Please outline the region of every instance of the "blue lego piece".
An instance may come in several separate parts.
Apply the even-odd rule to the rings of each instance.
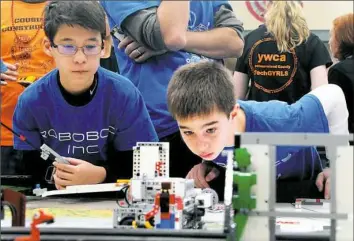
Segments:
[[[175,214],[171,214],[170,217],[170,219],[161,219],[160,223],[156,225],[156,228],[159,229],[175,229]]]

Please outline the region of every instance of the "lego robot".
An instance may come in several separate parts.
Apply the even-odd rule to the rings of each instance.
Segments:
[[[130,187],[131,200],[128,207],[119,207],[114,210],[114,228],[138,228],[171,229],[201,229],[203,226],[202,216],[203,218],[206,209],[211,207],[218,202],[217,194],[211,190],[205,190],[194,188],[194,180],[179,178],[169,178],[169,155],[168,157],[169,149],[168,143],[139,143],[134,147],[133,176],[130,182]]]

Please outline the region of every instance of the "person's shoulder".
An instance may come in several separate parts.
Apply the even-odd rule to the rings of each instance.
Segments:
[[[254,44],[263,39],[267,36],[267,30],[264,24],[262,24],[257,28],[247,33],[244,37],[244,44],[245,42],[244,50],[243,54],[241,58],[246,58],[250,50],[254,45]]]
[[[315,46],[319,43],[323,44],[323,42],[320,38],[319,36],[312,32],[310,32],[310,34],[306,41],[303,43],[306,45],[311,45],[313,47],[317,47]]]
[[[142,10],[154,7],[158,7],[160,3],[160,1],[155,1],[149,0],[151,1],[100,1],[101,4],[107,13],[112,17],[117,18],[117,21],[120,26],[124,20],[130,15]]]
[[[258,28],[255,29],[249,32],[246,36],[251,37],[260,37],[258,38],[264,37],[267,33],[267,29],[265,25],[263,24],[261,25],[259,25]]]
[[[288,103],[276,100],[269,101],[260,102],[254,101],[246,101],[238,102],[245,113],[246,119],[249,124],[247,131],[253,132],[254,131],[268,132],[279,131],[287,131],[283,128],[288,123],[293,121],[297,118],[294,114],[291,107]]]
[[[278,121],[283,120],[283,121],[295,118],[293,111],[294,109],[294,105],[292,104],[288,104],[287,102],[276,100],[272,100],[268,101],[264,101],[260,102],[256,101],[244,101],[243,106],[247,108],[258,121],[262,120],[262,122],[267,122],[271,124],[272,122],[276,123],[276,121]]]
[[[107,89],[113,89],[116,94],[120,95],[125,94],[129,94],[137,91],[137,89],[131,81],[127,78],[119,74],[100,67],[98,71],[99,75],[99,78],[102,78],[104,82]]]
[[[27,87],[20,96],[21,101],[25,101],[27,103],[32,103],[38,101],[40,102],[44,100],[41,98],[46,98],[47,94],[51,92],[49,83],[55,78],[55,80],[58,72],[56,68],[36,81],[32,84]]]
[[[329,72],[334,71],[354,73],[354,67],[353,69],[354,63],[354,58],[348,58],[338,62],[332,66],[329,70]]]
[[[245,42],[248,47],[250,47],[255,43],[260,40],[264,39],[265,38],[270,35],[267,33],[267,29],[265,25],[263,24],[257,28],[249,32],[245,37]]]
[[[340,83],[346,86],[353,86],[354,88],[354,67],[353,69],[354,63],[354,59],[346,59],[344,60],[339,62],[335,64],[329,69],[328,74],[328,79],[330,83]]]

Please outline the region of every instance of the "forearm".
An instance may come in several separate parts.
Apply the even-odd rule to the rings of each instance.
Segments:
[[[247,91],[248,93],[249,83],[249,79],[248,75],[237,71],[235,71],[234,74],[234,83],[235,93],[236,99],[242,99],[240,100],[246,99]]]
[[[176,51],[181,49],[185,46],[186,42],[186,31],[187,31],[190,13],[189,1],[162,1],[160,5],[157,10],[157,18],[160,26],[160,30],[166,47],[170,50]]]
[[[183,49],[186,51],[202,55],[208,57],[219,59],[233,57],[238,57],[242,55],[243,47],[243,40],[239,37],[237,33],[234,29],[227,27],[222,27],[203,32],[186,32],[186,44]]]
[[[313,90],[320,86],[327,84],[328,84],[328,80],[327,71],[325,65],[321,65],[312,69],[310,72],[311,82],[311,90]]]
[[[93,182],[99,184],[97,183],[102,183],[106,180],[107,174],[106,168],[101,166],[96,166],[95,170],[92,176],[93,176]]]

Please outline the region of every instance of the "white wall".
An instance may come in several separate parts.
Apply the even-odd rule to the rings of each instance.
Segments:
[[[302,1],[305,15],[311,30],[328,30],[331,28],[332,22],[336,17],[348,13],[353,12],[354,6],[353,1]],[[251,30],[257,28],[261,23],[251,14],[246,5],[246,2],[258,2],[258,4],[262,6],[263,1],[229,1],[233,8],[238,18],[242,20],[244,24],[245,30]]]

